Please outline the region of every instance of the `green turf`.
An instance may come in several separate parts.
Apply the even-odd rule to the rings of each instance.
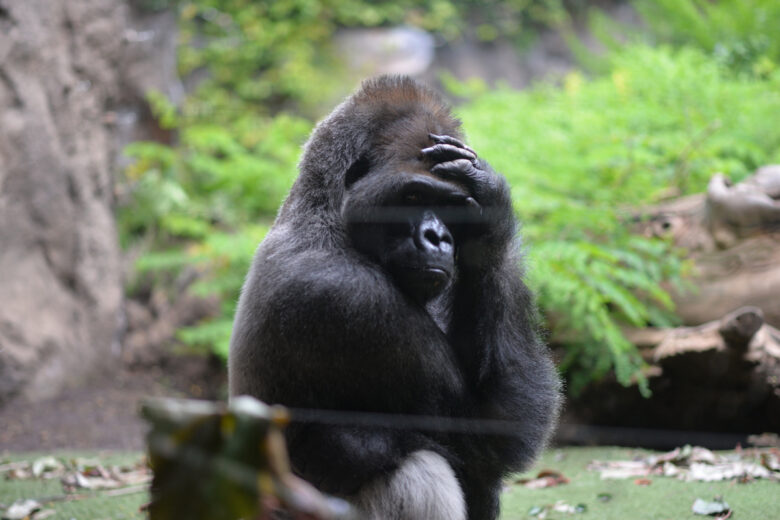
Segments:
[[[548,451],[534,468],[523,476],[532,477],[542,469],[553,469],[562,473],[570,479],[570,483],[546,489],[528,489],[518,485],[512,486],[502,497],[502,520],[532,519],[528,512],[535,506],[544,506],[561,500],[572,505],[585,504],[588,512],[580,514],[550,513],[546,518],[550,520],[564,519],[633,520],[671,520],[704,519],[713,518],[692,514],[691,507],[697,497],[709,500],[720,495],[734,510],[732,518],[736,520],[780,520],[780,482],[759,481],[743,484],[728,481],[712,482],[686,482],[666,477],[649,477],[652,482],[648,487],[635,484],[633,478],[624,480],[601,480],[598,472],[585,469],[591,460],[625,460],[650,453],[646,451],[617,448],[567,448]],[[604,492],[613,496],[609,502],[601,502],[596,498]]]
[[[695,498],[711,499],[716,496],[722,496],[734,510],[733,520],[780,520],[780,483],[763,481],[741,484],[733,482],[691,483],[663,477],[651,477],[652,485],[640,486],[634,483],[634,479],[601,481],[598,473],[585,469],[591,460],[624,460],[649,453],[645,451],[614,448],[566,448],[547,452],[540,461],[526,476],[532,476],[542,469],[552,469],[560,472],[570,479],[570,483],[547,489],[528,489],[518,485],[510,486],[502,497],[503,509],[502,520],[534,519],[528,513],[535,505],[540,507],[560,501],[573,505],[586,504],[587,512],[579,514],[549,513],[546,519],[599,520],[702,520],[710,517],[695,516],[690,510]],[[141,519],[146,517],[138,508],[149,500],[147,492],[109,498],[96,491],[90,498],[68,501],[56,501],[45,504],[45,508],[55,510],[57,514],[48,518],[55,520],[80,520]],[[18,498],[33,498],[39,500],[49,497],[60,497],[65,494],[59,480],[0,480],[0,504],[8,505]],[[138,453],[54,453],[57,458],[87,457],[100,459],[104,465],[133,463],[142,456]],[[0,455],[0,463],[21,460],[33,460],[41,455],[25,454]],[[601,502],[596,497],[604,492],[613,496],[609,502]]]
[[[138,508],[149,501],[148,493],[144,492],[121,496],[109,497],[98,491],[86,491],[82,494],[90,497],[76,500],[61,500],[65,493],[59,479],[43,480],[7,480],[4,476],[0,476],[0,511],[18,499],[34,499],[42,503],[45,509],[55,510],[57,514],[47,517],[51,520],[133,520],[147,518]],[[104,466],[114,465],[133,464],[143,456],[139,453],[80,452],[60,452],[51,454],[0,454],[0,464],[15,461],[31,461],[46,455],[52,455],[59,459],[82,458],[99,459]],[[53,497],[58,500],[46,502]]]

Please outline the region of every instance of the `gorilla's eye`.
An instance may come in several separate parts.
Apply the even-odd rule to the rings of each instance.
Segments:
[[[422,200],[422,196],[418,193],[414,192],[411,192],[404,194],[403,199],[404,202],[408,204],[419,204]]]
[[[369,171],[371,167],[370,160],[366,155],[362,155],[349,167],[345,174],[345,187],[348,188],[357,181],[366,175]]]

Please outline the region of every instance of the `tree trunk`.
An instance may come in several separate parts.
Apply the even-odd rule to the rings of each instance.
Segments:
[[[93,370],[111,365],[119,351],[123,296],[119,246],[113,212],[113,180],[119,125],[114,109],[123,107],[138,111],[143,81],[138,76],[139,44],[127,36],[139,19],[125,0],[0,0],[0,207],[0,407],[15,393],[38,399],[56,393],[62,385],[79,379]],[[164,53],[150,48],[141,53]]]

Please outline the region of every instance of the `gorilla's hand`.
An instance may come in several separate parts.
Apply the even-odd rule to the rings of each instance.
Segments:
[[[429,138],[436,144],[421,151],[423,157],[434,164],[429,171],[443,178],[464,184],[473,196],[472,201],[483,207],[496,206],[500,201],[506,184],[503,178],[494,173],[485,161],[480,160],[475,151],[456,138],[444,135],[429,134]]]
[[[463,231],[464,242],[461,251],[465,261],[472,266],[483,265],[488,266],[495,260],[495,256],[503,253],[504,247],[511,239],[514,233],[514,224],[509,187],[505,179],[494,172],[484,160],[479,159],[475,151],[456,138],[446,135],[429,134],[429,138],[436,144],[421,150],[423,159],[433,163],[430,172],[440,177],[464,185],[472,196],[466,199],[468,209],[464,223],[458,227]]]

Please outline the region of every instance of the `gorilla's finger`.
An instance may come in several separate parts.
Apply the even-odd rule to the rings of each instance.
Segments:
[[[441,162],[450,161],[463,158],[472,161],[476,161],[476,155],[466,149],[457,147],[449,144],[438,144],[431,147],[425,148],[420,153],[436,162]]]
[[[456,160],[440,163],[433,166],[430,171],[434,174],[445,178],[459,180],[466,180],[475,181],[479,176],[480,172],[469,159],[457,159]]]
[[[440,135],[429,133],[429,138],[435,142],[441,144],[448,144],[467,150],[476,156],[477,155],[475,151],[460,140],[456,138],[446,135]]]

